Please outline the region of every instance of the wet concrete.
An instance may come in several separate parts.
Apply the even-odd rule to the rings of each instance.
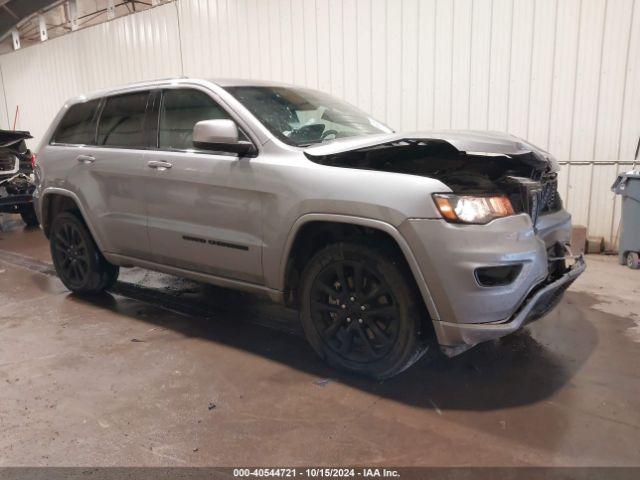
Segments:
[[[456,358],[420,362],[400,376],[382,383],[338,373],[319,361],[301,337],[294,312],[255,297],[137,269],[125,269],[115,290],[91,301],[69,294],[53,274],[46,240],[39,230],[26,230],[19,221],[11,221],[0,234],[0,465],[361,465],[640,465],[640,353],[636,331],[640,317],[640,274],[617,265],[614,257],[590,257],[588,271],[574,284],[556,311],[515,335],[477,347]]]

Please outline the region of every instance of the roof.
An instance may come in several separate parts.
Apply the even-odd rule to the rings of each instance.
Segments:
[[[184,76],[180,77],[172,77],[132,83],[103,89],[86,94],[74,97],[68,103],[76,103],[101,97],[107,95],[122,93],[133,90],[179,84],[213,84],[221,88],[237,86],[283,86],[294,87],[294,85],[279,82],[248,79],[235,79],[231,78],[217,79],[194,78]]]
[[[220,78],[216,79],[209,79],[207,80],[221,87],[249,86],[287,86],[291,87],[295,85],[293,85],[275,81],[265,80],[248,79],[232,78]]]

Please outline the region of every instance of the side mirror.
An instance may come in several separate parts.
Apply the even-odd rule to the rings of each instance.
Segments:
[[[239,140],[239,132],[235,122],[228,119],[214,119],[201,121],[196,123],[193,130],[193,143],[196,148],[207,150],[236,153],[241,156],[254,151],[254,147],[251,142]]]

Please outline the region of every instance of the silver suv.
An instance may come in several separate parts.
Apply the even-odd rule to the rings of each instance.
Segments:
[[[142,83],[75,98],[66,103],[42,139],[36,170],[35,209],[50,243],[54,265],[63,283],[74,292],[88,295],[107,289],[115,283],[120,267],[139,266],[222,286],[263,294],[297,308],[307,339],[319,355],[332,365],[377,378],[391,377],[411,365],[434,343],[450,357],[478,343],[508,334],[551,310],[574,279],[585,269],[583,259],[565,253],[570,234],[570,216],[563,208],[556,188],[558,165],[551,155],[520,139],[500,133],[456,132],[398,133],[354,107],[319,91],[267,82],[235,80],[206,81],[182,78]]]

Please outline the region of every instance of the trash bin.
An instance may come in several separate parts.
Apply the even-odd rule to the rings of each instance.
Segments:
[[[622,228],[619,245],[619,260],[620,264],[625,264],[631,268],[636,269],[640,269],[640,169],[636,169],[628,172],[619,174],[612,187],[613,192],[622,196]]]

